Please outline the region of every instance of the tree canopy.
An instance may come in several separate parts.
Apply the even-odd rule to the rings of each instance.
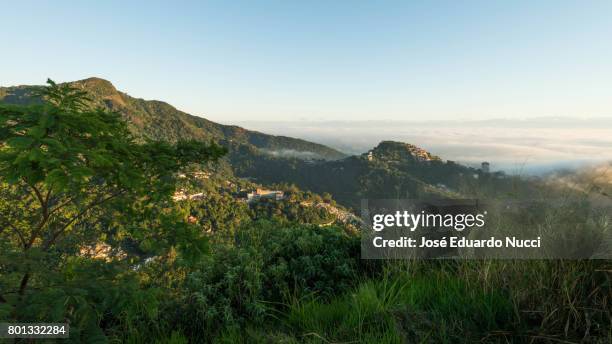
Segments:
[[[160,141],[137,142],[119,114],[102,109],[89,107],[86,93],[68,85],[58,85],[49,79],[48,86],[39,89],[40,103],[24,106],[0,104],[0,314],[18,320],[25,317],[32,321],[37,314],[25,314],[43,291],[50,292],[52,285],[68,285],[68,268],[75,269],[73,258],[89,254],[88,248],[102,247],[107,243],[131,243],[150,256],[176,252],[187,258],[197,256],[205,247],[205,239],[200,231],[182,220],[173,208],[171,197],[175,189],[175,173],[184,167],[217,159],[225,153],[225,149],[213,143],[182,141],[172,144]],[[104,255],[106,259],[135,264],[139,258],[120,245],[114,245]],[[50,302],[34,311],[42,316]],[[67,308],[60,314],[59,318],[66,316]],[[64,306],[71,303],[62,299]],[[75,295],[63,295],[69,299]]]

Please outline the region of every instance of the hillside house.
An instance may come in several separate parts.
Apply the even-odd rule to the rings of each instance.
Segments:
[[[212,174],[208,172],[198,171],[197,172],[193,172],[195,173],[193,174],[196,179],[209,179],[211,175]]]
[[[270,190],[258,188],[254,191],[249,193],[247,193],[247,202],[251,202],[259,200],[263,198],[270,199],[279,200],[283,200],[284,198],[284,192],[282,191],[274,190]]]
[[[489,173],[490,171],[490,166],[489,162],[482,162],[481,167],[481,171],[484,173]]]
[[[172,198],[174,201],[195,200],[201,200],[205,198],[205,194],[201,192],[189,195],[184,192],[186,191],[181,190],[176,192],[175,192]]]

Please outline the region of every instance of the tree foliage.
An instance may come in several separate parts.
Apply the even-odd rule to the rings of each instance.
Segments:
[[[162,256],[170,249],[175,249],[185,257],[195,257],[205,249],[205,239],[197,228],[184,222],[174,209],[170,198],[175,188],[175,173],[189,164],[216,160],[226,152],[221,146],[192,141],[180,141],[174,144],[154,140],[138,145],[119,114],[88,106],[88,99],[85,92],[67,85],[59,85],[49,80],[48,86],[39,90],[43,103],[24,106],[0,104],[0,316],[20,320],[49,319],[48,314],[55,300],[60,300],[55,319],[70,318],[77,308],[70,300],[81,300],[87,286],[73,290],[71,281],[82,280],[83,265],[95,268],[107,286],[118,285],[116,279],[125,279],[128,266],[136,264],[141,257],[133,255],[129,248],[117,244],[127,242],[138,245],[140,253]],[[91,257],[104,258],[109,264],[98,265],[86,262]]]

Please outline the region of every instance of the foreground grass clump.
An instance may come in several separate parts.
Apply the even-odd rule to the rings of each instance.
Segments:
[[[521,326],[511,335],[517,335],[550,340],[570,339],[576,342],[585,341],[607,343],[612,342],[612,264],[608,260],[550,261],[533,260],[529,261],[496,261],[463,263],[456,272],[466,280],[477,281],[487,289],[502,288],[507,290],[515,309],[516,320]]]
[[[481,338],[483,333],[500,328],[513,318],[513,308],[506,295],[498,292],[484,292],[480,289],[470,289],[461,280],[434,272],[431,276],[410,277],[406,275],[402,276],[388,276],[378,280],[365,281],[352,292],[344,295],[328,303],[322,302],[314,298],[295,300],[289,305],[287,323],[295,332],[302,333],[306,342],[326,342],[397,343],[419,341],[454,342]]]

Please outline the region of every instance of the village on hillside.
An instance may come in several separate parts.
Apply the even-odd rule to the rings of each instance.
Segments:
[[[228,196],[237,203],[241,203],[253,208],[263,203],[268,204],[283,202],[305,209],[311,208],[326,213],[328,220],[316,224],[320,226],[327,226],[337,223],[343,224],[355,229],[361,225],[361,219],[351,212],[317,196],[313,196],[308,192],[300,191],[296,188],[292,190],[286,190],[265,188],[245,178],[230,178],[206,171],[194,171],[176,174],[182,186],[177,189],[172,198],[176,202],[197,202],[206,201],[211,194],[222,194]],[[190,223],[197,223],[199,219],[191,214],[186,221]]]

